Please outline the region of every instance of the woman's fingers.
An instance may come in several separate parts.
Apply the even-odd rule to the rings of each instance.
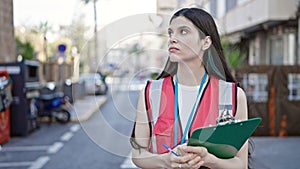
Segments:
[[[172,154],[171,160],[172,162],[179,163],[186,163],[194,158],[194,155],[192,154],[186,154],[178,157],[173,155]]]
[[[200,168],[203,164],[204,162],[200,160],[198,161],[193,161],[197,163],[192,164],[188,163],[174,163],[172,166],[172,168],[179,168],[192,169],[196,169]]]
[[[179,166],[182,168],[191,168],[194,164],[198,163],[199,160],[195,160],[193,159],[197,156],[194,154],[186,154],[178,157],[171,154],[171,167],[174,168],[179,168]],[[192,165],[188,162],[192,161],[193,165]]]
[[[203,162],[202,159],[200,156],[196,155],[195,154],[195,158],[194,158],[187,163],[189,168],[197,168],[197,169],[204,164],[204,160]]]
[[[205,157],[208,153],[207,149],[205,147],[195,146],[185,146],[185,145],[180,148],[187,153],[192,153],[197,154],[201,157]]]
[[[184,155],[186,154],[185,150],[184,152],[182,148],[185,146],[187,146],[185,142],[184,144],[180,145],[179,145],[175,148],[178,153],[179,151],[179,154]]]
[[[179,145],[181,146],[177,146],[174,150],[181,155],[179,156],[175,156],[174,154],[170,154],[171,158],[171,167],[173,168],[177,168],[182,167],[180,168],[196,169],[200,168],[204,163],[204,159],[207,155],[208,153],[206,148],[204,147],[196,147],[184,145]]]

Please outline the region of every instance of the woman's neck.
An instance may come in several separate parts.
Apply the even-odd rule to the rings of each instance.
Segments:
[[[193,86],[200,85],[202,78],[205,72],[204,66],[203,65],[196,62],[191,63],[187,64],[183,63],[178,63],[178,70],[177,72],[178,82],[181,84],[189,86]]]

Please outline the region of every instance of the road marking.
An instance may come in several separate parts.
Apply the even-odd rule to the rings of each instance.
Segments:
[[[29,166],[34,162],[2,162],[4,163],[0,163],[0,168],[17,167],[20,167]]]
[[[72,126],[71,125],[70,129],[72,132],[76,132],[77,131],[82,127],[78,124],[76,124]]]
[[[61,142],[55,142],[53,145],[48,148],[47,152],[50,154],[55,154],[56,153],[62,148],[64,144]]]
[[[71,132],[67,132],[61,136],[60,140],[63,141],[68,141],[73,137],[73,133]]]
[[[138,167],[134,165],[136,164],[133,163],[131,159],[131,154],[133,153],[130,152],[124,161],[121,165],[120,168],[138,168]]]
[[[48,156],[43,156],[39,157],[36,161],[34,161],[28,169],[41,169],[50,159],[50,157]]]
[[[48,149],[50,147],[48,146],[17,146],[15,147],[2,147],[2,150],[0,151],[4,152],[8,152],[23,151],[44,151]]]

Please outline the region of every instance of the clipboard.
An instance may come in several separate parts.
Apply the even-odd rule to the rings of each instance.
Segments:
[[[250,119],[236,122],[232,122],[225,124],[219,124],[212,126],[201,128],[196,129],[192,134],[188,141],[187,146],[201,146],[206,147],[208,151],[214,155],[219,158],[226,159],[234,157],[247,140],[253,133],[258,126],[262,119],[260,118],[254,118]]]

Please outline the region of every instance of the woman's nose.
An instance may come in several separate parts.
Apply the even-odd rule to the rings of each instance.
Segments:
[[[178,41],[175,36],[171,36],[169,39],[169,42],[172,43],[177,43]]]

